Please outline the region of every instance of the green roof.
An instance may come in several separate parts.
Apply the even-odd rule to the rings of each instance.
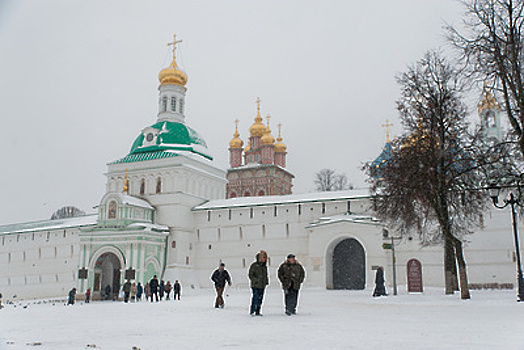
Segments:
[[[157,151],[153,152],[144,152],[133,154],[129,154],[123,158],[119,160],[113,162],[110,164],[128,163],[142,161],[174,157],[178,156],[175,152]]]

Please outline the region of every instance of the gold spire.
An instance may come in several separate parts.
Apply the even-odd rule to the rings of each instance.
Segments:
[[[283,139],[281,135],[281,130],[282,124],[280,123],[278,124],[279,132],[277,139],[277,143],[275,145],[275,152],[286,152],[287,147],[286,146],[282,141]]]
[[[125,177],[123,189],[123,193],[124,193],[128,194],[129,188],[129,183],[127,175],[127,167],[125,170]]]
[[[386,143],[389,143],[390,141],[390,136],[389,127],[391,127],[394,125],[391,123],[389,123],[389,119],[386,119],[386,123],[381,125],[384,129],[385,127],[386,137]]]
[[[479,114],[483,112],[484,110],[489,109],[487,110],[494,109],[500,109],[500,105],[499,104],[493,95],[488,91],[486,87],[484,88],[485,92],[483,98],[480,103],[478,107],[478,112]]]
[[[238,132],[238,128],[239,120],[237,119],[236,118],[234,122],[236,127],[233,139],[229,142],[230,148],[242,148],[243,144],[243,141],[239,138],[240,134]]]
[[[185,86],[187,83],[187,75],[183,71],[178,68],[176,61],[176,45],[183,40],[176,40],[176,35],[175,33],[173,42],[166,44],[169,46],[173,46],[173,58],[170,66],[162,70],[159,74],[159,80],[161,85],[167,85],[169,84],[174,85]]]
[[[260,111],[260,107],[261,99],[257,97],[256,103],[257,105],[257,114],[255,118],[255,122],[249,129],[251,137],[256,136],[260,137],[264,135],[266,128],[262,122],[262,119]]]
[[[271,117],[269,114],[266,118],[267,118],[267,125],[266,130],[264,135],[261,139],[262,145],[270,145],[274,144],[275,140],[273,136],[271,134],[271,130],[269,126],[269,124]]]

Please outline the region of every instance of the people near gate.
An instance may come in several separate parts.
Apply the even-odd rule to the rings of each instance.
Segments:
[[[135,302],[136,302],[137,296],[137,290],[138,292],[137,286],[135,282],[134,281],[131,285],[130,290],[130,301]]]
[[[124,297],[124,302],[126,303],[129,301],[131,288],[131,283],[128,279],[124,284],[122,288],[123,289]]]
[[[85,293],[85,303],[89,303],[90,301],[91,292],[90,288],[88,288]]]
[[[176,301],[178,297],[178,300],[180,300],[181,290],[181,286],[178,280],[176,280],[173,286],[173,300]]]
[[[151,302],[153,302],[153,295],[155,298],[157,303],[159,300],[158,290],[159,286],[159,282],[156,275],[154,275],[154,276],[149,283],[150,290],[151,294]]]
[[[111,286],[108,284],[107,284],[104,290],[105,294],[105,300],[109,300],[110,299],[111,291]]]
[[[160,300],[164,300],[163,299],[165,292],[165,284],[163,280],[161,280],[159,287],[159,296]]]
[[[249,269],[248,276],[250,280],[250,284],[252,291],[252,297],[250,309],[250,315],[262,316],[261,312],[261,306],[263,301],[264,293],[266,287],[269,283],[268,273],[267,266],[267,261],[268,257],[265,251],[261,250],[255,257],[255,261],[251,264]]]
[[[145,296],[145,300],[148,301],[151,297],[151,290],[149,282],[146,282],[144,289]]]
[[[74,305],[75,302],[76,288],[71,288],[73,289],[69,291],[68,296],[68,301],[67,305]]]
[[[221,262],[219,268],[214,271],[210,279],[214,282],[215,289],[217,294],[215,302],[215,308],[224,308],[225,302],[224,304],[223,294],[225,287],[227,281],[228,286],[231,286],[231,279],[229,274],[227,270],[225,270],[225,264]]]
[[[172,288],[172,286],[170,282],[171,281],[167,281],[167,282],[164,287],[165,297],[166,295],[166,300],[170,300],[170,295]]]
[[[142,296],[143,292],[144,292],[143,287],[139,281],[137,285],[136,301],[141,301]]]
[[[286,260],[282,263],[278,269],[278,278],[281,282],[284,293],[285,314],[289,316],[296,314],[296,308],[297,306],[300,287],[304,280],[305,276],[305,271],[301,264],[296,260],[295,255],[289,254]]]
[[[375,279],[375,287],[372,296],[375,297],[383,296],[387,296],[387,295],[385,287],[384,268],[381,266],[377,269]]]

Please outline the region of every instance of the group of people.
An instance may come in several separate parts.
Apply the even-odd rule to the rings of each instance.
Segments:
[[[157,302],[165,297],[165,300],[170,300],[171,291],[173,291],[173,300],[180,300],[181,292],[181,285],[177,279],[173,285],[168,280],[166,284],[162,279],[159,284],[158,278],[155,274],[154,277],[150,281],[145,284],[144,290],[147,301],[149,298],[152,303],[153,301],[153,296]]]
[[[296,314],[299,291],[305,277],[305,271],[301,264],[297,261],[295,255],[289,254],[284,262],[279,266],[277,275],[284,292],[284,298],[285,314],[289,316]],[[250,308],[250,314],[253,316],[262,316],[261,311],[265,289],[269,283],[267,264],[268,258],[267,252],[262,250],[255,255],[255,260],[250,266],[248,275],[252,292],[252,296]],[[223,308],[225,304],[224,302],[223,295],[226,284],[231,287],[231,278],[228,272],[225,268],[225,264],[221,263],[218,269],[213,272],[211,279],[214,283],[216,291],[215,308]]]

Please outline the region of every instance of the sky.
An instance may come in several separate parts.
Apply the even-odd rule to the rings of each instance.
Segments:
[[[272,134],[277,137],[277,124],[282,123],[282,135],[288,148],[287,169],[295,175],[293,193],[314,191],[313,175],[324,167],[346,174],[355,187],[366,187],[362,165],[378,156],[385,142],[385,130],[380,126],[390,119],[392,136],[402,133],[394,105],[400,94],[395,77],[423,56],[425,50],[447,46],[441,30],[445,23],[460,24],[462,9],[456,0],[294,1],[90,1],[52,0],[46,1],[0,0],[0,113],[3,135],[0,139],[1,173],[0,224],[48,219],[59,208],[70,204],[92,214],[105,192],[107,164],[125,156],[141,130],[157,121],[158,72],[170,63],[172,53],[167,45],[175,34],[183,40],[177,53],[179,66],[188,74],[186,101],[186,123],[204,136],[217,168],[228,169],[228,144],[234,132],[234,120],[238,117],[240,137],[245,140],[256,113],[255,99],[260,96],[262,116],[270,114]]]

